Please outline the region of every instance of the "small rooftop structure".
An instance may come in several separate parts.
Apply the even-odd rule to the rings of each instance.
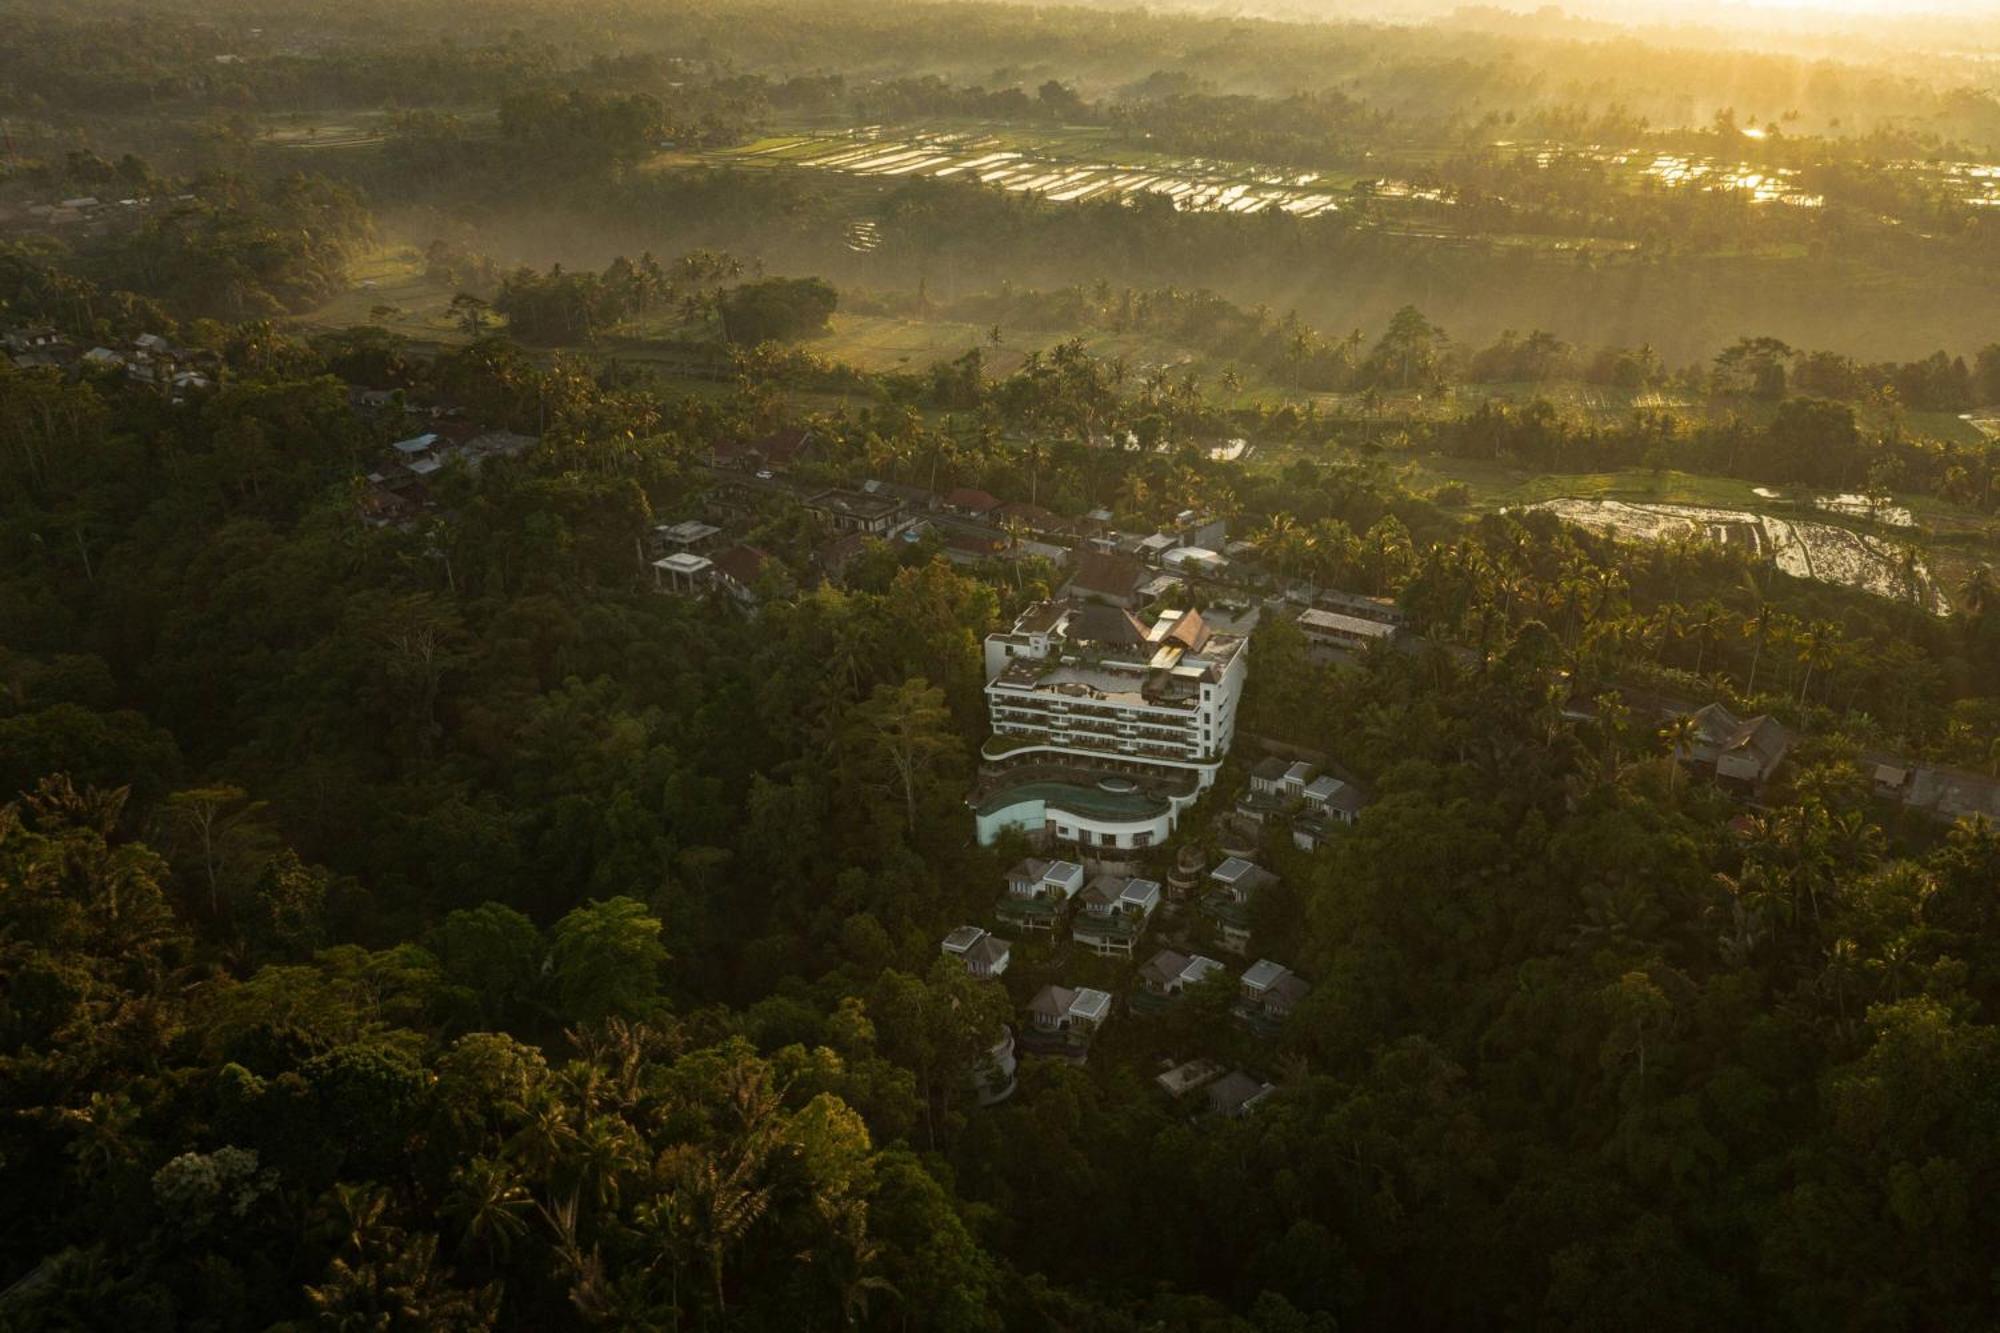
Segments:
[[[1239,1016],[1249,1020],[1254,1028],[1283,1022],[1311,992],[1311,985],[1282,965],[1264,958],[1242,973],[1239,986],[1241,998],[1237,1010]]]
[[[1205,1091],[1209,1109],[1215,1114],[1228,1118],[1241,1118],[1270,1096],[1275,1089],[1273,1085],[1254,1078],[1240,1070],[1234,1070],[1208,1085]]]
[[[1791,733],[1775,719],[1763,714],[1743,721],[1719,703],[1712,703],[1691,714],[1697,733],[1680,758],[1698,766],[1712,769],[1718,778],[1753,787],[1768,781],[1791,748]]]
[[[1398,632],[1395,625],[1376,620],[1315,608],[1300,613],[1298,624],[1309,640],[1322,645],[1350,648],[1392,641]]]
[[[756,583],[770,561],[769,555],[760,549],[746,545],[736,545],[719,552],[711,559],[717,575],[732,585],[732,590],[739,600],[752,600]]]
[[[1212,575],[1221,573],[1229,563],[1226,557],[1215,551],[1203,547],[1187,546],[1177,546],[1166,551],[1161,558],[1162,564],[1170,569],[1204,573]]]
[[[713,563],[705,557],[685,551],[677,551],[651,563],[655,573],[655,584],[660,590],[684,594],[697,593],[707,586],[712,576]]]
[[[1084,551],[1078,556],[1077,567],[1067,586],[1068,593],[1073,596],[1098,598],[1117,606],[1129,608],[1137,602],[1140,585],[1146,571],[1138,562],[1123,556],[1095,551]]]
[[[1265,958],[1255,963],[1243,973],[1241,980],[1243,986],[1248,989],[1260,992],[1266,990],[1282,977],[1289,974],[1289,970],[1282,965]]]
[[[1114,998],[1107,992],[1087,987],[1076,990],[1069,1009],[1072,1019],[1096,1026],[1109,1016]]]
[[[961,926],[950,932],[940,944],[943,955],[959,958],[973,976],[984,978],[997,977],[1004,974],[1011,959],[1011,945],[978,926]]]
[[[1057,984],[1043,987],[1029,1003],[1028,1010],[1035,1026],[1045,1032],[1077,1030],[1087,1033],[1095,1030],[1111,1014],[1112,998],[1107,992],[1091,988],[1072,989]]]
[[[657,525],[655,529],[656,536],[663,545],[683,549],[695,547],[721,534],[722,528],[690,518],[677,523]]]
[[[1155,1083],[1171,1097],[1177,1098],[1213,1080],[1223,1072],[1222,1066],[1210,1060],[1195,1058],[1156,1075]]]
[[[901,502],[895,498],[859,491],[831,488],[816,493],[804,502],[808,509],[822,516],[835,531],[883,535],[892,532],[902,508]]]
[[[724,441],[713,447],[712,456],[715,464],[764,471],[786,471],[810,454],[815,438],[811,431],[801,428],[788,428],[776,431],[755,441]]]
[[[1129,612],[1108,606],[1084,605],[1076,609],[1069,621],[1069,636],[1077,642],[1118,647],[1141,647],[1149,641],[1146,627]]]
[[[427,432],[417,436],[395,442],[392,446],[395,450],[407,456],[413,456],[425,453],[433,448],[441,438],[437,433]]]
[[[1202,955],[1185,955],[1171,949],[1160,949],[1139,970],[1139,979],[1144,986],[1160,995],[1177,995],[1190,986],[1195,985],[1214,973],[1225,970],[1225,964]]]
[[[988,492],[974,488],[962,488],[951,490],[943,499],[946,507],[967,515],[983,516],[999,509],[1003,502]]]
[[[1231,856],[1226,858],[1210,872],[1210,879],[1227,889],[1254,888],[1275,877],[1261,867],[1242,857]]]

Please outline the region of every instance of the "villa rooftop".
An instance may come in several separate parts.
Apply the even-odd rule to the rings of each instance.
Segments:
[[[1261,868],[1244,858],[1231,856],[1224,860],[1210,872],[1210,878],[1225,885],[1233,886],[1247,877],[1254,879],[1253,872],[1258,872]]]
[[[696,520],[691,519],[668,525],[657,525],[655,530],[663,540],[671,544],[686,545],[703,541],[720,534],[722,528]]]
[[[943,948],[949,952],[962,953],[980,941],[987,933],[983,928],[968,925],[955,928],[944,939]]]
[[[1267,989],[1287,974],[1289,970],[1280,964],[1268,959],[1261,959],[1244,972],[1241,979],[1244,986],[1259,991]]]
[[[1309,632],[1317,631],[1351,639],[1382,640],[1393,638],[1397,632],[1396,626],[1379,621],[1318,609],[1311,609],[1301,614],[1298,623]]]

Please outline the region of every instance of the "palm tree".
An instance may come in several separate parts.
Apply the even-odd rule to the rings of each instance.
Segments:
[[[1682,763],[1692,755],[1694,743],[1700,735],[1699,725],[1692,714],[1683,714],[1672,719],[1659,730],[1659,737],[1666,746],[1670,763],[1669,774],[1669,795],[1676,793]]]
[[[516,1241],[528,1234],[527,1216],[533,1201],[513,1169],[503,1162],[482,1155],[456,1170],[446,1206],[447,1213],[458,1220],[462,1228],[459,1251],[480,1250],[497,1263],[506,1259]]]
[[[1697,676],[1701,675],[1708,651],[1713,648],[1719,636],[1723,622],[1723,609],[1714,599],[1706,599],[1696,609],[1694,618],[1687,627],[1689,636],[1695,640],[1697,648],[1697,657],[1694,671]]]
[[[1797,638],[1797,649],[1804,672],[1798,697],[1802,703],[1807,701],[1814,672],[1831,664],[1840,643],[1839,627],[1830,622],[1822,620],[1813,622]]]
[[[900,1292],[875,1270],[886,1248],[867,1233],[867,1202],[857,1198],[816,1195],[812,1203],[830,1240],[797,1256],[804,1262],[819,1263],[830,1272],[838,1294],[838,1321],[840,1328],[859,1327],[867,1321],[871,1295],[878,1292],[900,1300]]]
[[[1031,486],[1030,505],[1038,505],[1038,487],[1040,470],[1047,460],[1046,451],[1039,439],[1031,437],[1024,447],[1022,453],[1023,460],[1029,475]]]
[[[2000,608],[2000,583],[1996,582],[1992,570],[1982,564],[1976,566],[1962,588],[1962,605],[1967,615],[1975,620],[1982,619],[1987,613]]]
[[[1274,564],[1281,582],[1285,578],[1290,561],[1301,551],[1300,533],[1296,522],[1289,512],[1282,511],[1271,516],[1250,539],[1263,556]]]
[[[1745,691],[1746,697],[1754,697],[1757,673],[1764,648],[1779,614],[1771,605],[1760,597],[1752,613],[1743,619],[1742,630],[1745,637],[1753,641],[1753,656],[1750,664]]]

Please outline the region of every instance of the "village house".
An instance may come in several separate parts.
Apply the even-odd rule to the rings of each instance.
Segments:
[[[1229,561],[1225,556],[1209,548],[1192,546],[1177,546],[1163,553],[1160,562],[1165,568],[1179,573],[1218,578],[1227,572]]]
[[[995,980],[1005,972],[1010,958],[1010,945],[976,926],[962,926],[951,931],[941,943],[941,955],[958,959],[972,976],[984,980]],[[1004,1100],[1014,1092],[1017,1067],[1015,1037],[1011,1027],[1003,1023],[998,1037],[972,1074],[970,1083],[980,1106],[990,1106]]]
[[[1224,1072],[1222,1066],[1210,1060],[1197,1058],[1169,1067],[1155,1077],[1155,1082],[1169,1097],[1177,1100],[1218,1077]]]
[[[1380,620],[1363,618],[1339,612],[1313,608],[1301,613],[1297,622],[1311,647],[1348,653],[1363,650],[1373,645],[1393,643],[1398,631],[1395,625]]]
[[[937,509],[941,503],[941,499],[935,492],[922,487],[901,483],[872,479],[862,482],[860,489],[866,494],[896,501],[910,514],[918,514]]]
[[[679,552],[698,553],[706,551],[723,531],[720,527],[694,519],[689,519],[671,524],[655,525],[653,536],[654,549],[664,554]]]
[[[942,544],[945,557],[955,565],[973,565],[1006,558],[1013,546],[1008,534],[987,524],[943,516],[934,516],[922,521],[922,529],[936,534]]]
[[[745,471],[764,479],[790,471],[813,456],[818,441],[810,430],[795,427],[780,430],[754,441],[725,441],[714,445],[711,456],[715,466]]]
[[[943,500],[944,506],[953,512],[971,518],[988,518],[1002,507],[1003,502],[988,492],[973,488],[957,488],[947,493]]]
[[[1314,852],[1331,837],[1334,828],[1352,826],[1358,819],[1366,799],[1355,784],[1327,775],[1320,775],[1304,788],[1305,809],[1292,818],[1293,844],[1301,851]]]
[[[1089,1042],[1110,1016],[1113,1002],[1111,994],[1092,988],[1071,988],[1052,984],[1042,988],[1027,1005],[1030,1023],[1026,1039],[1031,1049],[1050,1054],[1063,1054],[1080,1060],[1087,1051]]]
[[[1008,871],[1006,891],[994,910],[1002,920],[1026,930],[1054,930],[1068,903],[1083,889],[1086,870],[1079,864],[1063,860],[1049,861],[1031,857],[1018,862]]]
[[[903,525],[903,506],[893,498],[837,488],[828,488],[805,499],[805,507],[824,521],[837,534],[857,534],[886,538]]]
[[[1080,910],[1072,921],[1072,939],[1102,956],[1130,956],[1162,898],[1161,884],[1151,880],[1100,874],[1090,881],[1078,898]]]
[[[852,532],[840,535],[820,544],[814,551],[814,562],[825,581],[837,585],[845,581],[848,569],[854,560],[865,552],[870,538],[860,533]]]
[[[1215,887],[1202,898],[1200,908],[1216,924],[1219,945],[1229,951],[1240,954],[1247,951],[1252,932],[1251,921],[1252,904],[1259,893],[1280,882],[1278,876],[1242,857],[1230,856],[1215,867],[1208,876]]]
[[[941,949],[943,955],[959,959],[971,975],[984,979],[997,978],[1005,973],[1011,959],[1011,944],[980,927],[967,925],[954,929],[942,940]]]
[[[1169,1007],[1191,987],[1212,975],[1226,970],[1223,963],[1199,954],[1190,955],[1171,949],[1161,949],[1154,953],[1137,971],[1138,988],[1131,997],[1130,1007],[1139,1012],[1158,1012]]]
[[[1075,570],[1061,592],[1065,597],[1098,602],[1130,610],[1141,605],[1139,590],[1146,577],[1146,570],[1139,562],[1123,556],[1087,550],[1078,555]]]
[[[1067,539],[1075,536],[1076,523],[1041,506],[1027,502],[1011,501],[1001,505],[991,517],[1004,526],[1012,526],[1031,533],[1055,539]]]
[[[1210,1112],[1223,1118],[1238,1119],[1249,1114],[1275,1091],[1274,1085],[1257,1079],[1240,1070],[1234,1070],[1206,1086],[1205,1095]]]
[[[1309,595],[1313,607],[1357,618],[1400,627],[1407,624],[1408,616],[1393,600],[1334,589],[1313,589]]]
[[[75,352],[67,337],[50,326],[26,326],[0,332],[0,350],[4,350],[16,367],[24,370],[37,368],[62,369],[74,358]]]
[[[1239,987],[1239,998],[1233,1012],[1259,1030],[1275,1027],[1289,1017],[1310,992],[1310,985],[1281,964],[1265,959],[1254,964],[1241,975]]]
[[[716,586],[745,608],[754,608],[758,603],[757,586],[767,570],[776,568],[770,556],[760,549],[745,545],[735,545],[718,552],[712,558],[712,577]]]
[[[1874,760],[1871,771],[1873,792],[1878,796],[1944,821],[1976,820],[2000,829],[2000,780],[1978,773],[1926,763],[1914,763],[1884,755]]]
[[[1765,714],[1743,721],[1718,702],[1696,710],[1691,716],[1695,724],[1695,733],[1677,757],[1690,767],[1740,791],[1756,792],[1768,782],[1791,749],[1792,735],[1782,724]]]

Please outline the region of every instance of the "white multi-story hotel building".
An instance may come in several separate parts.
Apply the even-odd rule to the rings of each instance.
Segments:
[[[1179,811],[1213,783],[1231,744],[1247,667],[1248,643],[1244,636],[1214,632],[1196,611],[1163,611],[1150,627],[1117,607],[1050,602],[1028,608],[1010,631],[990,636],[985,643],[986,693],[993,735],[983,757],[1010,766],[1086,770],[1096,776],[1090,784],[1043,780],[998,793],[978,807],[982,842],[1009,824],[1086,845],[1133,848],[1163,843]]]

